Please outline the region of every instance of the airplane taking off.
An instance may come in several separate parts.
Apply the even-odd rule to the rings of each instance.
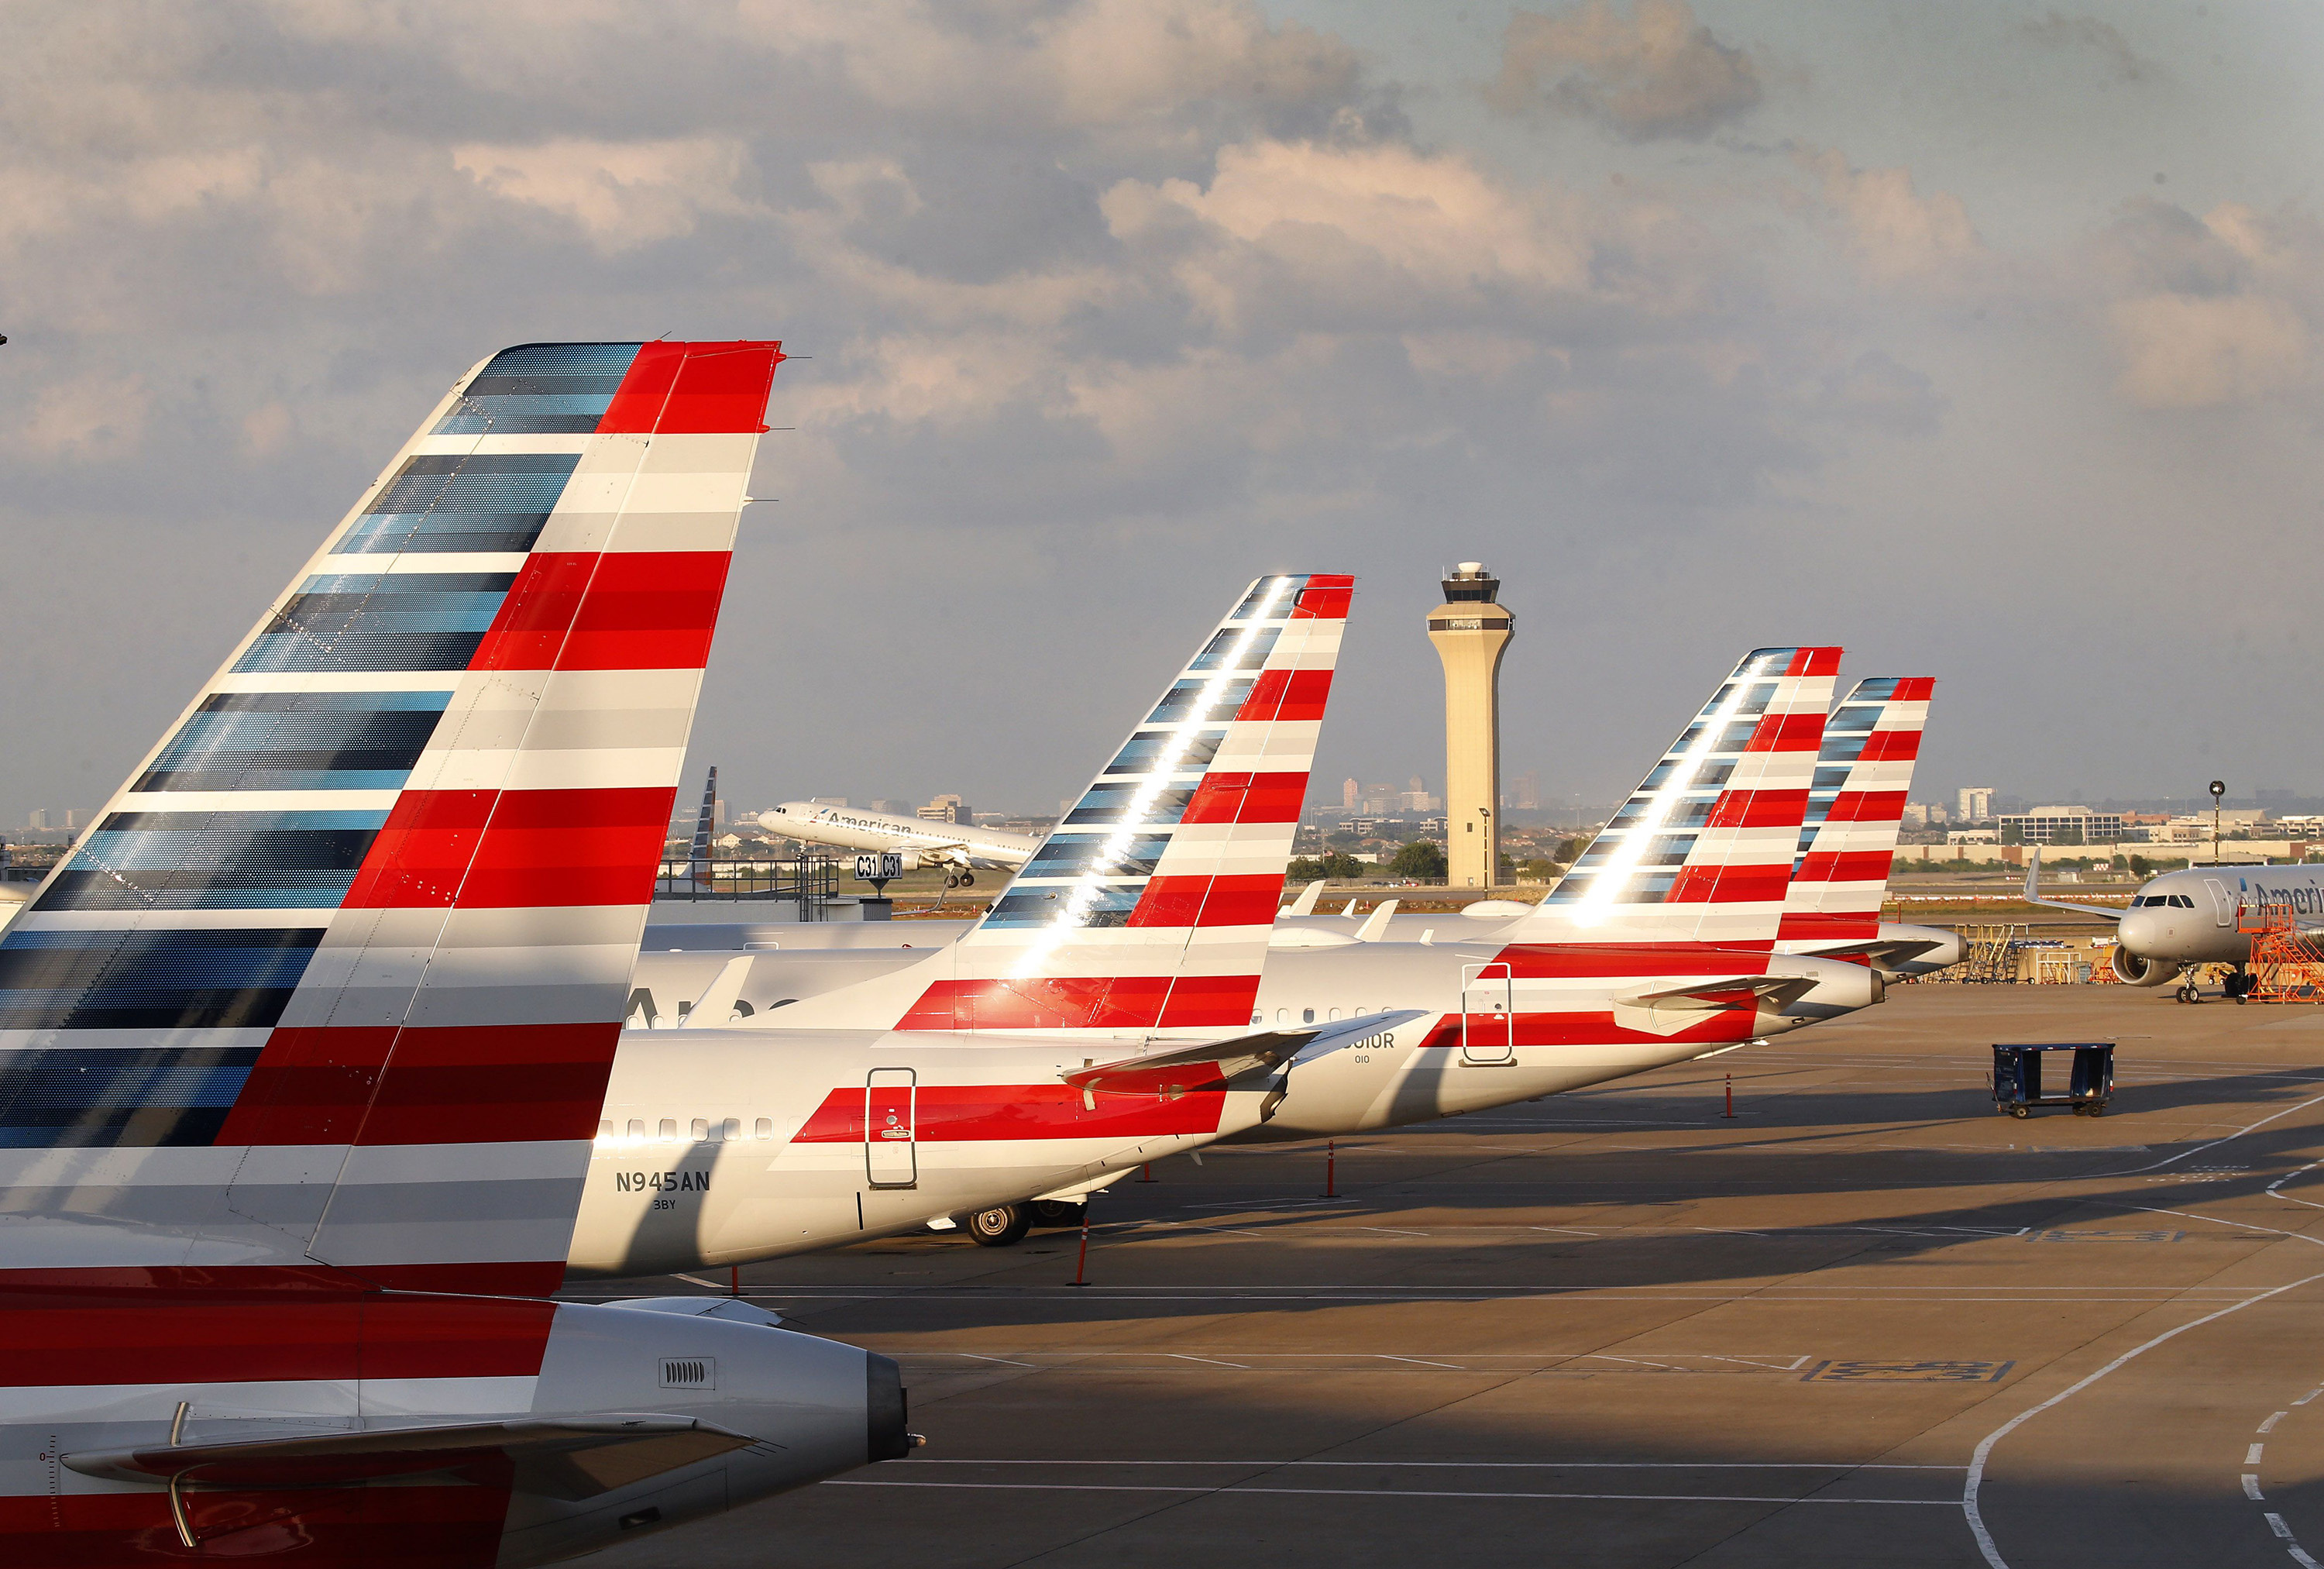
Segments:
[[[0,1561],[18,1569],[261,1557],[292,1564],[411,1564],[484,1569],[549,1563],[908,1451],[896,1365],[713,1297],[586,1306],[554,1302],[697,697],[779,346],[664,342],[521,346],[465,375],[143,762],[0,941]]]
[[[2226,996],[2241,1001],[2257,980],[2251,971],[2254,937],[2247,918],[2263,909],[2283,912],[2303,934],[2324,930],[2324,865],[2210,864],[2163,873],[2144,883],[2125,909],[2087,905],[2045,898],[2040,892],[2040,847],[2030,855],[2024,893],[2027,902],[2116,923],[2117,944],[2110,963],[2116,978],[2132,986],[2158,987],[2176,982],[2175,999],[2185,1003],[2200,1000],[2192,972],[2204,964],[2229,964],[2236,967],[2224,987]]]
[[[973,886],[975,868],[1017,871],[1042,846],[1041,839],[977,827],[973,824],[946,824],[793,800],[760,815],[759,823],[768,831],[808,842],[858,851],[902,854],[906,869],[942,866],[947,871],[946,886]]]
[[[624,1275],[731,1263],[827,1247],[1036,1196],[1061,1197],[1273,1113],[1290,1068],[1393,1024],[1393,1020],[1262,1028],[1253,1005],[1350,605],[1351,577],[1284,575],[1259,579],[1240,596],[1000,900],[960,940],[859,983],[729,1021],[751,959],[738,956],[679,1029],[625,1031],[612,1075],[569,1262],[583,1272]]]

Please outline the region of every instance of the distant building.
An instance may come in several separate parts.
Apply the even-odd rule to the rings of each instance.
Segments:
[[[1901,823],[1903,827],[1914,829],[1924,829],[1929,826],[1931,808],[1925,804],[1908,803],[1903,807]]]
[[[1357,779],[1350,778],[1343,781],[1342,795],[1342,806],[1343,809],[1354,810],[1359,808],[1361,797],[1361,788]]]
[[[2081,806],[2053,806],[2038,808],[2027,813],[2004,815],[1997,819],[2002,841],[2037,844],[2110,844],[2126,841],[2145,842],[2145,829],[2129,829],[2120,813],[2098,812]]]
[[[1514,782],[1515,788],[1514,807],[1517,809],[1531,810],[1540,808],[1541,803],[1538,770],[1517,776]]]
[[[974,826],[973,815],[958,794],[939,794],[926,806],[918,808],[917,815],[920,819],[960,826]]]
[[[1993,816],[1993,798],[1996,793],[1996,787],[1963,787],[1957,791],[1957,816],[1962,822],[1978,822],[1989,820]]]
[[[46,831],[50,826],[48,810],[44,808],[32,810],[28,820],[28,826],[32,830]]]

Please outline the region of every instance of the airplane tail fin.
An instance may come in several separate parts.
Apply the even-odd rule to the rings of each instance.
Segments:
[[[1510,943],[1641,946],[1663,954],[1706,946],[1769,948],[1776,935],[1840,659],[1837,647],[1757,649],[1741,661],[1548,897],[1503,934]]]
[[[779,348],[777,344],[666,343],[527,345],[495,355],[464,376],[209,681],[0,940],[0,1186],[9,1190],[13,1269],[113,1269],[131,1278],[311,1279],[338,1267],[374,1284],[539,1294],[559,1280]]]
[[[891,975],[781,1009],[770,1029],[850,1022],[918,1030],[1211,1030],[1248,1028],[1352,594],[1348,576],[1286,575],[1261,578],[1246,590],[977,926],[939,956]]]
[[[717,769],[713,764],[708,771],[689,854],[688,877],[692,888],[697,891],[711,891],[714,881],[712,860],[717,788]]]
[[[1827,722],[1778,937],[1786,949],[1865,941],[1878,936],[1881,908],[1934,683],[1930,678],[1877,678],[1862,680]]]

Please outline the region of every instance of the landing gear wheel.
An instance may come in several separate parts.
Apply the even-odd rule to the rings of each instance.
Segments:
[[[973,872],[964,872],[959,874],[958,884],[962,887],[973,887],[975,881]]]
[[[2030,1109],[2023,1105],[2013,1105],[2007,1108],[2008,1114],[2015,1119],[2024,1120],[2031,1116]]]
[[[2175,999],[2181,1003],[2192,1003],[2198,1000],[2198,990],[2191,984],[2184,984],[2178,989]]]
[[[988,1247],[1011,1247],[1025,1236],[1032,1222],[1031,1207],[1022,1204],[1010,1204],[976,1212],[969,1216],[964,1229],[977,1244]]]
[[[947,873],[943,886],[948,890],[958,887],[960,883],[960,879],[956,874]]]
[[[1084,1209],[1083,1204],[1054,1200],[1038,1200],[1029,1206],[1032,1223],[1046,1226],[1071,1226],[1079,1224]]]

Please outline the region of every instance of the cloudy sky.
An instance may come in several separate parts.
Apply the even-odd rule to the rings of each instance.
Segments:
[[[0,817],[99,804],[456,375],[498,346],[533,339],[773,336],[798,357],[783,366],[749,512],[695,751],[722,766],[731,802],[963,792],[980,807],[1045,809],[1077,788],[1241,584],[1267,569],[1355,571],[1361,587],[1319,775],[1441,780],[1441,685],[1419,625],[1443,566],[1480,557],[1503,574],[1519,630],[1504,670],[1504,758],[1557,798],[1617,795],[1744,648],[1844,641],[1850,672],[1940,678],[1921,795],[1980,781],[2031,797],[2192,794],[2209,778],[2324,794],[2314,707],[2324,367],[2324,11],[2314,6],[1595,1],[1576,7],[1211,0],[459,4],[226,3],[14,9],[0,128],[0,560],[5,567]]]

